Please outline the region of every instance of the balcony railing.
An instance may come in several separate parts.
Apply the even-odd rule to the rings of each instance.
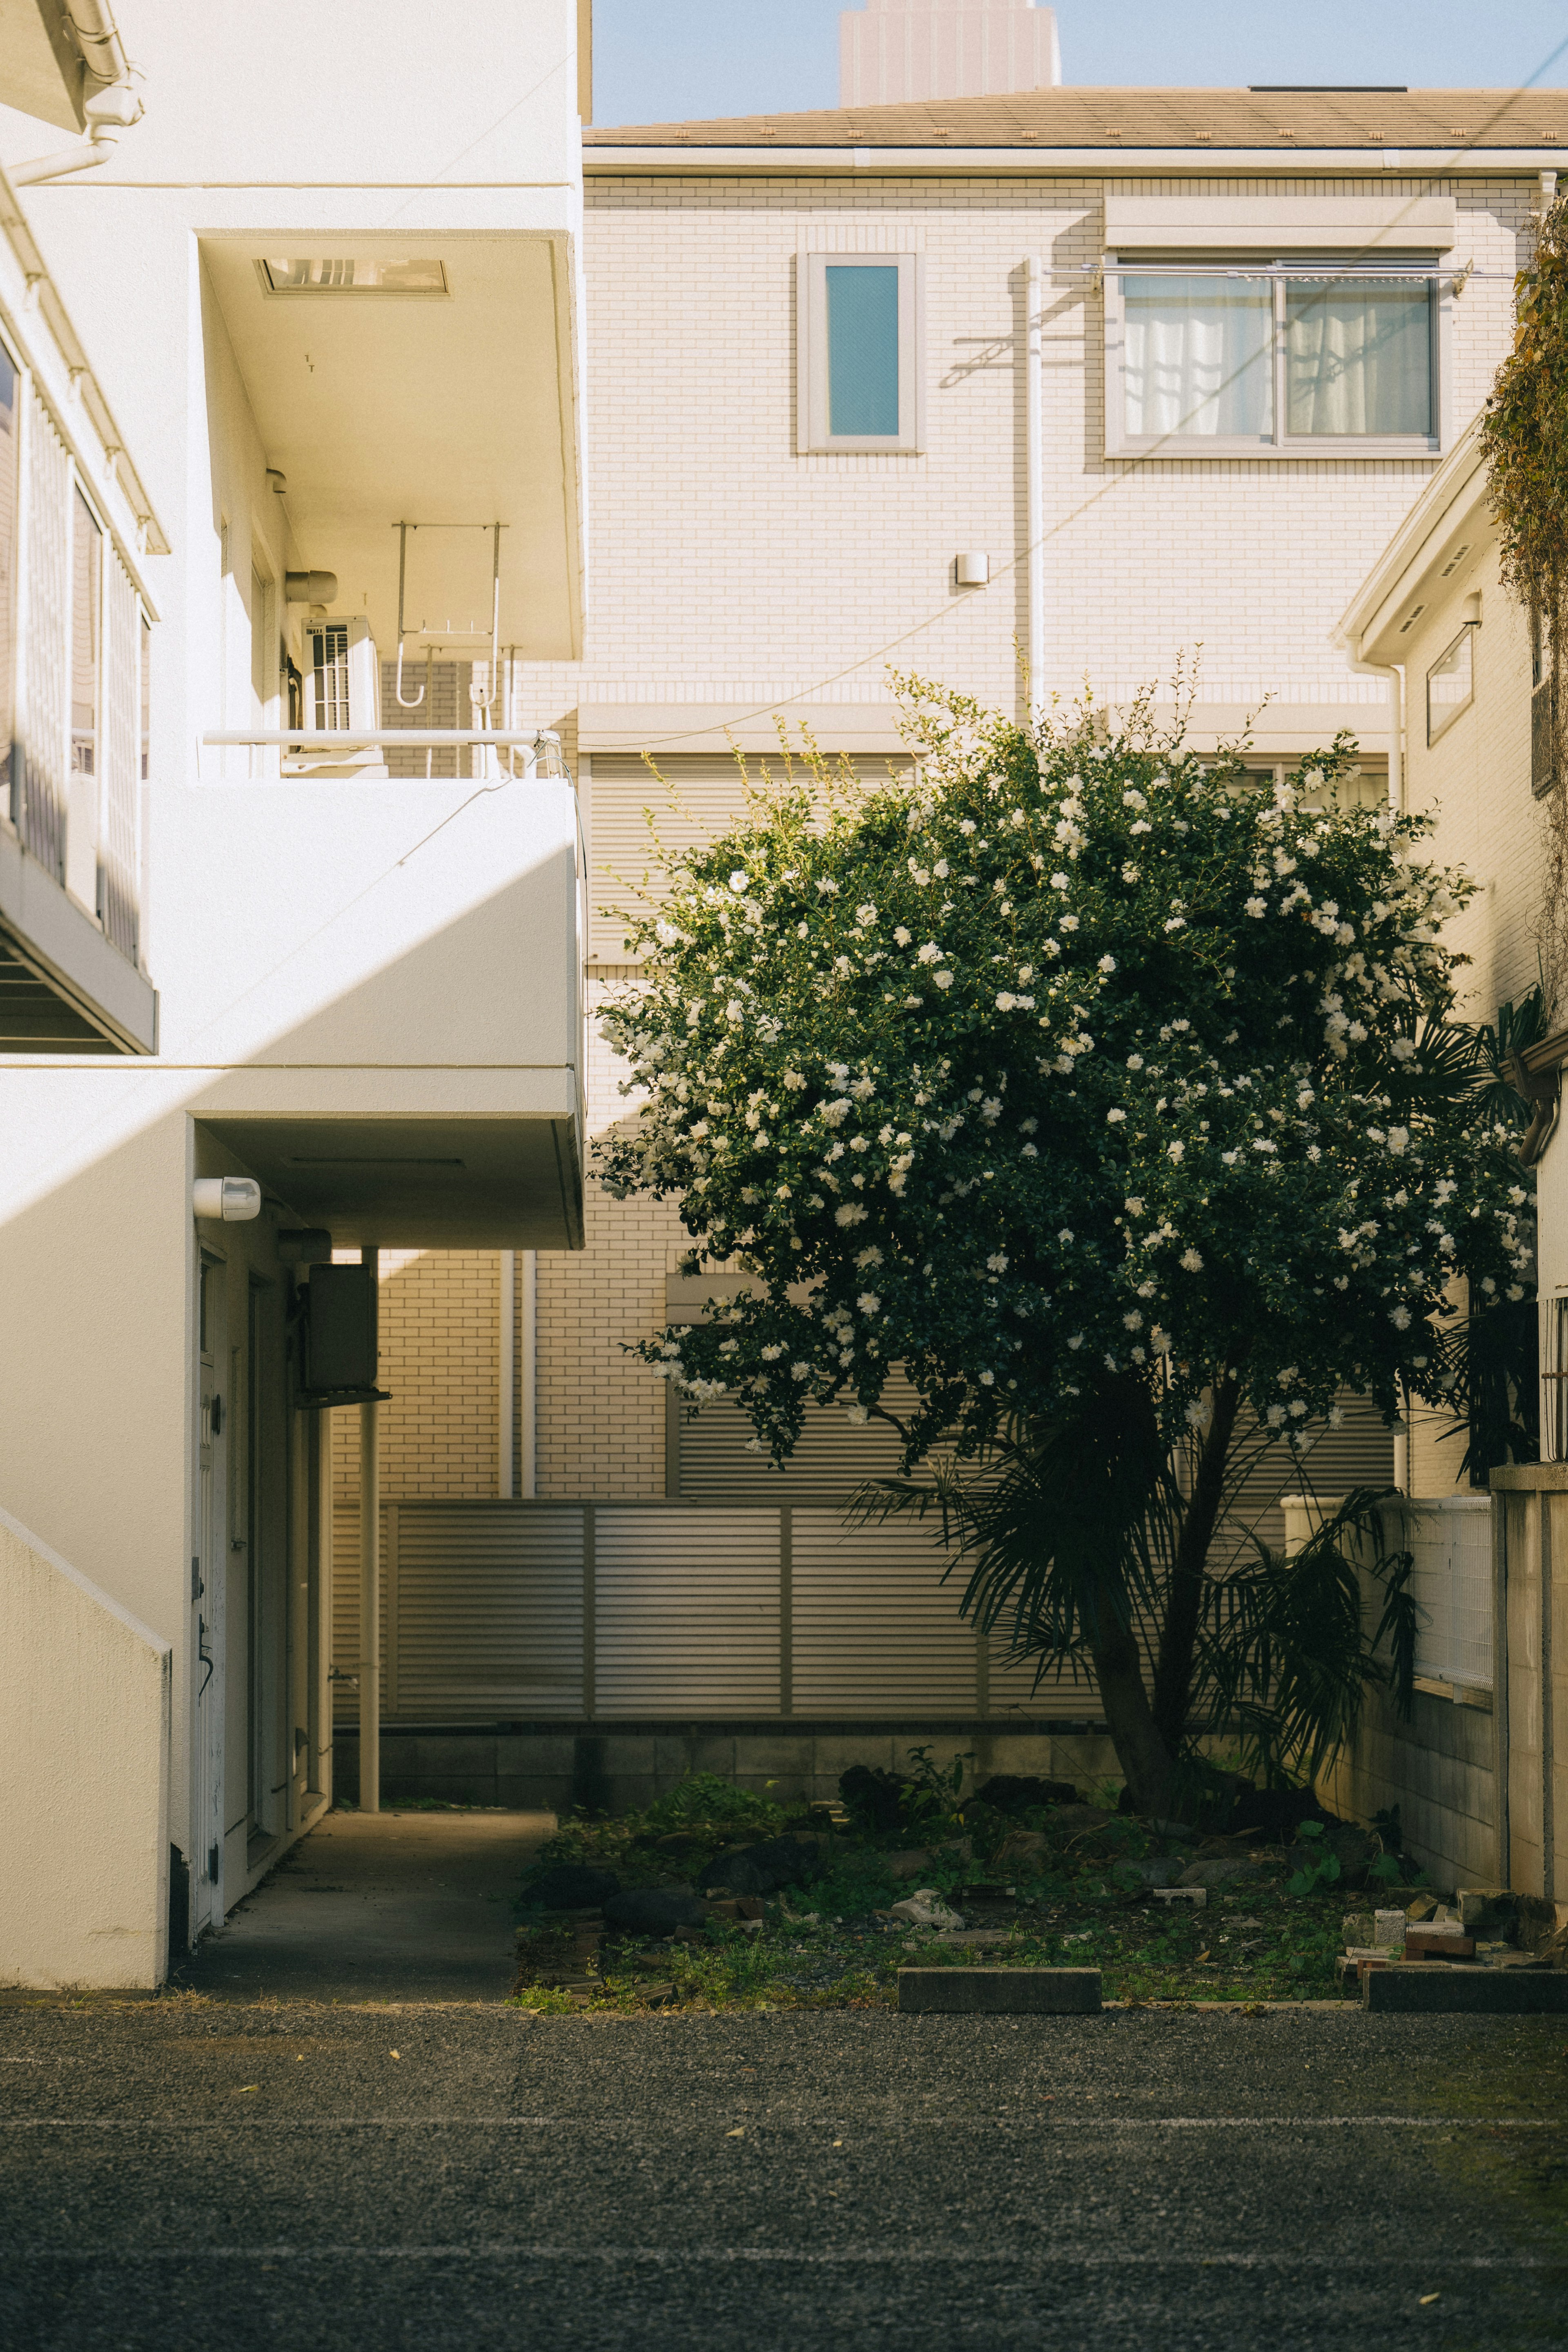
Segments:
[[[352,729],[333,730],[244,729],[207,730],[200,739],[201,746],[221,751],[223,774],[210,781],[267,781],[358,772],[368,781],[386,781],[390,769],[365,755],[393,750],[404,754],[424,752],[424,779],[573,782],[557,734],[551,730]],[[452,754],[451,774],[437,777],[435,764],[437,754]],[[230,769],[231,754],[241,750],[247,754],[243,774]]]

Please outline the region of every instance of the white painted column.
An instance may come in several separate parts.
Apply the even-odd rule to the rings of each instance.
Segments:
[[[498,1496],[511,1500],[514,1490],[514,1423],[516,1394],[516,1253],[507,1249],[500,1254],[498,1460]]]
[[[360,1405],[360,1586],[361,1624],[359,1684],[360,1811],[380,1812],[380,1706],[381,1702],[379,1405],[367,1401]],[[373,1280],[378,1280],[378,1251],[362,1250],[362,1262],[371,1266]]]
[[[520,1491],[522,1498],[534,1499],[537,1494],[537,1256],[534,1251],[521,1253],[521,1324],[520,1357],[521,1443]]]

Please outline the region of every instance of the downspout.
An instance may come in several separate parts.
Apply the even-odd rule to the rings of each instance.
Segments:
[[[1388,685],[1388,805],[1390,816],[1396,820],[1405,814],[1405,672],[1401,665],[1373,663],[1357,656],[1351,666],[1366,674],[1384,674]],[[1410,1470],[1409,1402],[1407,1391],[1402,1387],[1400,1417],[1394,1426],[1393,1440],[1392,1486],[1405,1496],[1411,1493]]]
[[[359,1809],[363,1814],[380,1812],[380,1727],[382,1666],[380,1630],[380,1476],[378,1402],[367,1400],[360,1404],[360,1543]],[[372,1284],[379,1282],[378,1250],[362,1247],[361,1261],[370,1267]]]
[[[1025,264],[1026,339],[1026,496],[1027,642],[1027,724],[1037,726],[1043,711],[1046,634],[1045,604],[1043,402],[1043,358],[1041,320],[1044,272],[1041,257],[1031,254]]]
[[[521,1432],[520,1487],[522,1499],[535,1499],[537,1491],[537,1254],[531,1250],[521,1254]]]
[[[500,1255],[500,1362],[498,1428],[498,1495],[502,1499],[512,1499],[514,1489],[513,1427],[515,1408],[516,1335],[516,1253],[508,1249]]]
[[[14,167],[8,175],[14,186],[34,185],[97,167],[110,159],[121,133],[140,121],[144,111],[141,95],[142,73],[128,58],[109,0],[69,0],[68,20],[82,55],[89,93],[83,103],[88,132],[87,142]]]

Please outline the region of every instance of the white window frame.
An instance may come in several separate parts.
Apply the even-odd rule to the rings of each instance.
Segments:
[[[1302,270],[1321,278],[1335,268],[1334,257],[1281,250],[1269,255],[1223,250],[1122,250],[1103,257],[1105,446],[1106,457],[1177,460],[1237,458],[1318,462],[1361,458],[1440,458],[1451,445],[1452,324],[1455,269],[1437,254],[1402,252],[1385,257],[1388,271],[1418,271],[1427,276],[1432,291],[1433,433],[1427,435],[1292,436],[1283,429],[1287,412],[1285,296],[1288,278],[1276,273]],[[1190,435],[1132,436],[1124,429],[1126,324],[1122,276],[1206,274],[1262,277],[1274,289],[1272,373],[1274,431],[1267,436]],[[1350,254],[1343,256],[1346,277],[1377,275],[1370,260],[1353,269]]]
[[[1477,689],[1476,672],[1476,640],[1479,633],[1475,622],[1466,621],[1426,668],[1425,681],[1427,749],[1434,747],[1465,712],[1474,706]],[[1463,699],[1443,706],[1439,711],[1434,708],[1432,684],[1441,667],[1463,646],[1467,646],[1469,667],[1468,688]]]
[[[924,339],[924,257],[919,254],[813,252],[796,257],[797,389],[796,414],[797,453],[849,452],[921,453],[925,436]],[[899,432],[884,436],[835,436],[830,432],[826,270],[831,267],[897,268],[899,274]]]

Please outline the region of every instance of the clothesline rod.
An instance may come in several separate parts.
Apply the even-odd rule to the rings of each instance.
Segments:
[[[1493,271],[1456,265],[1426,268],[1362,264],[1311,267],[1289,265],[1235,265],[1203,263],[1119,263],[1108,262],[1078,264],[1079,272],[1093,276],[1143,277],[1208,277],[1253,279],[1301,278],[1317,281],[1350,279],[1363,283],[1375,279],[1430,283],[1447,278],[1511,280],[1519,274],[1513,271]]]

